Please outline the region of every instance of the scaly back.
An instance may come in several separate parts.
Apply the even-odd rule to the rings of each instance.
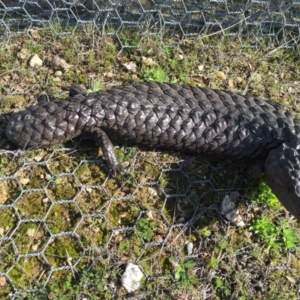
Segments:
[[[294,120],[281,106],[249,96],[243,96],[235,93],[173,84],[151,83],[135,83],[128,85],[114,87],[106,91],[101,91],[87,95],[80,94],[70,97],[66,100],[49,102],[34,106],[13,116],[7,127],[6,134],[9,139],[20,146],[37,147],[45,147],[66,141],[84,132],[90,132],[93,128],[98,127],[117,137],[119,141],[128,141],[134,144],[139,144],[154,148],[160,148],[210,154],[236,158],[264,156],[271,149],[285,142],[295,138],[296,134]]]

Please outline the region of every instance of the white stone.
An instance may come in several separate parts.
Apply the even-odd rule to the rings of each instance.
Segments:
[[[143,64],[145,64],[147,66],[151,66],[158,65],[157,62],[154,61],[153,58],[150,57],[150,58],[142,56],[142,60]]]
[[[63,72],[59,70],[55,72],[54,75],[56,77],[61,77],[63,73],[61,73]]]
[[[37,54],[34,54],[30,59],[29,63],[30,67],[34,68],[41,67],[43,64],[42,58],[41,60]]]
[[[129,262],[122,277],[122,283],[123,287],[128,291],[126,292],[133,292],[137,290],[139,288],[143,274],[142,272],[137,265],[134,264]]]
[[[137,66],[135,62],[131,61],[132,62],[123,63],[123,66],[129,71],[136,72],[137,70]]]
[[[28,50],[26,48],[22,48],[17,54],[17,56],[19,59],[24,60],[28,58],[29,54]]]
[[[238,210],[236,207],[236,203],[239,196],[239,192],[233,192],[229,195],[226,195],[222,201],[221,204],[220,210],[227,220],[239,227],[241,227],[245,226],[243,219]]]
[[[190,241],[187,245],[187,250],[188,256],[192,255],[193,251],[193,243],[191,242]]]
[[[61,58],[57,55],[55,56],[54,56],[51,62],[53,67],[56,68],[61,68],[65,71],[67,71],[73,66],[70,64],[68,64],[65,60]]]

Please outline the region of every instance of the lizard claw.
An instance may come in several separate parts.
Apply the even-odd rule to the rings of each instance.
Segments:
[[[116,166],[112,167],[109,169],[109,173],[112,177],[116,177],[118,175],[123,173],[124,171],[124,169],[121,164],[117,164]]]

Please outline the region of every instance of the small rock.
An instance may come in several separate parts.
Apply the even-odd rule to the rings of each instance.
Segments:
[[[234,80],[233,79],[229,79],[228,81],[228,85],[229,89],[233,89],[235,87],[234,82]]]
[[[36,155],[33,160],[37,162],[40,162],[43,158],[44,157],[40,155]]]
[[[151,187],[148,187],[148,193],[152,196],[157,196],[158,195],[157,190]]]
[[[29,63],[30,67],[35,68],[41,67],[43,64],[43,62],[41,58],[38,58],[40,57],[36,54],[35,54],[30,58]]]
[[[17,57],[22,60],[26,60],[29,55],[29,53],[27,49],[26,48],[22,48],[17,54]]]
[[[124,63],[123,66],[129,71],[136,72],[137,70],[137,66],[135,62],[131,61],[132,62]]]
[[[184,55],[182,54],[176,54],[175,57],[179,60],[183,60],[184,59]]]
[[[38,244],[34,244],[33,246],[32,244],[32,249],[33,251],[37,251],[38,249]]]
[[[217,77],[223,80],[225,80],[227,78],[226,74],[222,71],[218,71],[216,74]]]
[[[226,215],[233,212],[235,209],[235,205],[236,207],[235,201],[233,201],[229,195],[226,195],[223,199],[221,203],[221,205],[220,210],[223,215]]]
[[[293,284],[296,284],[297,282],[297,280],[291,276],[287,275],[286,277],[289,281],[290,282]]]
[[[138,266],[130,262],[129,262],[122,277],[122,283],[123,287],[128,291],[126,292],[132,292],[136,291],[139,287],[141,282],[142,277],[143,279],[143,274],[141,270],[140,270]]]
[[[105,75],[104,76],[108,77],[109,78],[113,78],[114,77],[114,73],[112,72],[107,72],[103,74]]]
[[[55,72],[54,75],[56,77],[61,77],[63,73],[61,73],[63,72],[59,70]]]
[[[2,287],[6,285],[6,277],[2,276],[0,278],[0,287]]]
[[[236,203],[239,196],[239,192],[233,192],[229,195],[226,195],[222,201],[221,204],[220,210],[227,220],[239,227],[241,227],[245,226],[245,224],[242,218],[242,217],[236,207]]]
[[[35,236],[33,237],[37,240],[38,240],[42,237],[42,233],[40,232],[36,232]]]
[[[30,237],[34,237],[36,232],[35,229],[30,228],[30,229],[27,230],[27,236]]]
[[[51,62],[53,67],[56,68],[60,68],[64,70],[64,71],[68,71],[72,66],[72,65],[67,63],[64,59],[60,58],[57,54],[56,56],[54,56]]]
[[[54,76],[53,81],[59,83],[57,82],[61,82],[61,78],[57,77],[55,77]]]
[[[198,69],[201,73],[204,69],[204,65],[202,64],[198,66]]]
[[[155,219],[152,211],[148,211],[146,214],[148,219],[151,220]]]
[[[153,60],[154,59],[150,57],[150,58],[142,56],[142,63],[148,66],[153,66],[158,64]]]
[[[40,39],[41,37],[40,33],[42,32],[38,29],[36,28],[31,28],[29,31],[30,34],[32,38],[36,39]]]
[[[28,178],[20,178],[19,180],[22,185],[25,185],[29,183],[30,181],[30,179]]]
[[[45,205],[46,204],[49,202],[49,199],[47,198],[43,198],[42,201]]]
[[[186,221],[184,217],[180,217],[177,221],[178,224],[185,223],[185,221]]]
[[[233,212],[232,212],[225,215],[226,219],[228,219],[230,222],[239,227],[244,227],[245,225],[244,221],[243,220],[241,215],[240,215],[238,210]]]
[[[192,255],[193,251],[193,244],[194,243],[190,242],[187,244],[187,252],[188,256]]]
[[[48,180],[49,180],[53,177],[49,174],[48,175],[47,173],[45,178]]]

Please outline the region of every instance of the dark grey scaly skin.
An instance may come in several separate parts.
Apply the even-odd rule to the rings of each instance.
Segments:
[[[120,168],[115,155],[109,136],[113,136],[119,142],[127,141],[133,144],[142,145],[150,148],[176,150],[199,154],[212,155],[222,158],[238,158],[265,159],[265,173],[267,182],[282,203],[296,218],[300,221],[300,211],[299,126],[292,116],[279,105],[250,96],[243,96],[232,92],[193,87],[183,85],[155,83],[136,83],[128,85],[118,86],[106,91],[100,91],[90,94],[76,86],[71,87],[69,98],[64,100],[40,103],[16,114],[10,119],[6,131],[6,136],[14,143],[22,147],[28,147],[32,148],[52,146],[64,142],[82,134],[91,134],[102,149],[111,171],[118,172]]]

